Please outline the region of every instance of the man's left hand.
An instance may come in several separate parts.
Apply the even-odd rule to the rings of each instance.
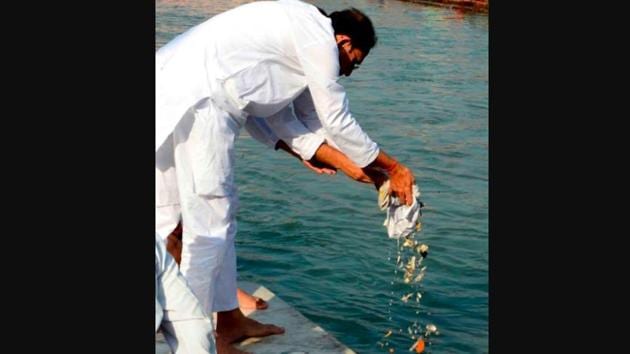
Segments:
[[[332,175],[336,174],[336,168],[326,165],[315,160],[302,160],[302,161],[305,166],[313,171],[318,174],[323,174]]]

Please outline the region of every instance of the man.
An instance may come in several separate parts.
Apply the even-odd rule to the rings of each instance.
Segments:
[[[233,177],[234,144],[242,126],[246,125],[249,117],[261,117],[280,126],[290,111],[291,102],[296,109],[315,110],[322,126],[351,161],[359,167],[381,168],[388,173],[392,190],[407,204],[411,204],[414,179],[410,170],[384,153],[361,129],[350,113],[344,89],[337,81],[340,75],[349,76],[363,61],[377,41],[370,19],[356,9],[332,13],[328,18],[314,6],[294,0],[281,0],[276,2],[259,2],[243,5],[214,17],[179,36],[158,51],[156,55],[156,229],[172,230],[181,216],[183,223],[183,243],[181,270],[207,313],[217,311],[217,347],[221,354],[223,345],[247,337],[284,333],[284,329],[259,323],[243,316],[236,301],[236,267],[234,245],[238,199]],[[323,145],[307,142],[301,143],[299,138],[286,143],[309,161]]]

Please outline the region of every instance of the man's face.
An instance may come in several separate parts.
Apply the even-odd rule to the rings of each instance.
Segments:
[[[340,68],[340,75],[350,76],[353,71],[358,68],[365,58],[367,54],[357,47],[352,46],[351,40],[346,40],[338,43],[339,52]]]

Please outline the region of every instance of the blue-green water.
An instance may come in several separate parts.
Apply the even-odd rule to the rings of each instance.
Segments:
[[[395,242],[387,239],[382,223],[384,216],[376,206],[376,194],[373,187],[353,182],[341,174],[332,177],[315,175],[286,154],[267,149],[244,134],[237,144],[237,178],[241,200],[237,246],[240,278],[265,285],[345,344],[360,353],[384,353],[377,343],[389,328],[395,331],[390,340],[397,352],[406,351],[411,344],[408,336],[396,334],[399,327],[404,331],[412,321],[419,320],[421,325],[435,323],[441,335],[431,337],[427,353],[488,353],[488,19],[486,15],[462,14],[452,10],[397,1],[311,1],[329,12],[354,5],[373,19],[380,42],[351,78],[343,78],[353,112],[363,128],[385,151],[396,157],[413,170],[419,183],[425,205],[421,240],[430,246],[429,256],[423,263],[428,269],[421,287],[423,293],[419,315],[399,300],[410,286],[401,283],[401,276],[394,277]],[[249,1],[173,1],[157,0],[156,5],[156,45],[157,49],[179,33],[215,14]],[[389,321],[389,300],[394,300]]]

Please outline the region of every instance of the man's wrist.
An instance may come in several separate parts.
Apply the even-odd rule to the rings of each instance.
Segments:
[[[393,163],[389,165],[391,166],[386,167],[386,170],[388,174],[390,174],[396,169],[401,166],[400,165],[399,162],[395,160],[393,160]]]

